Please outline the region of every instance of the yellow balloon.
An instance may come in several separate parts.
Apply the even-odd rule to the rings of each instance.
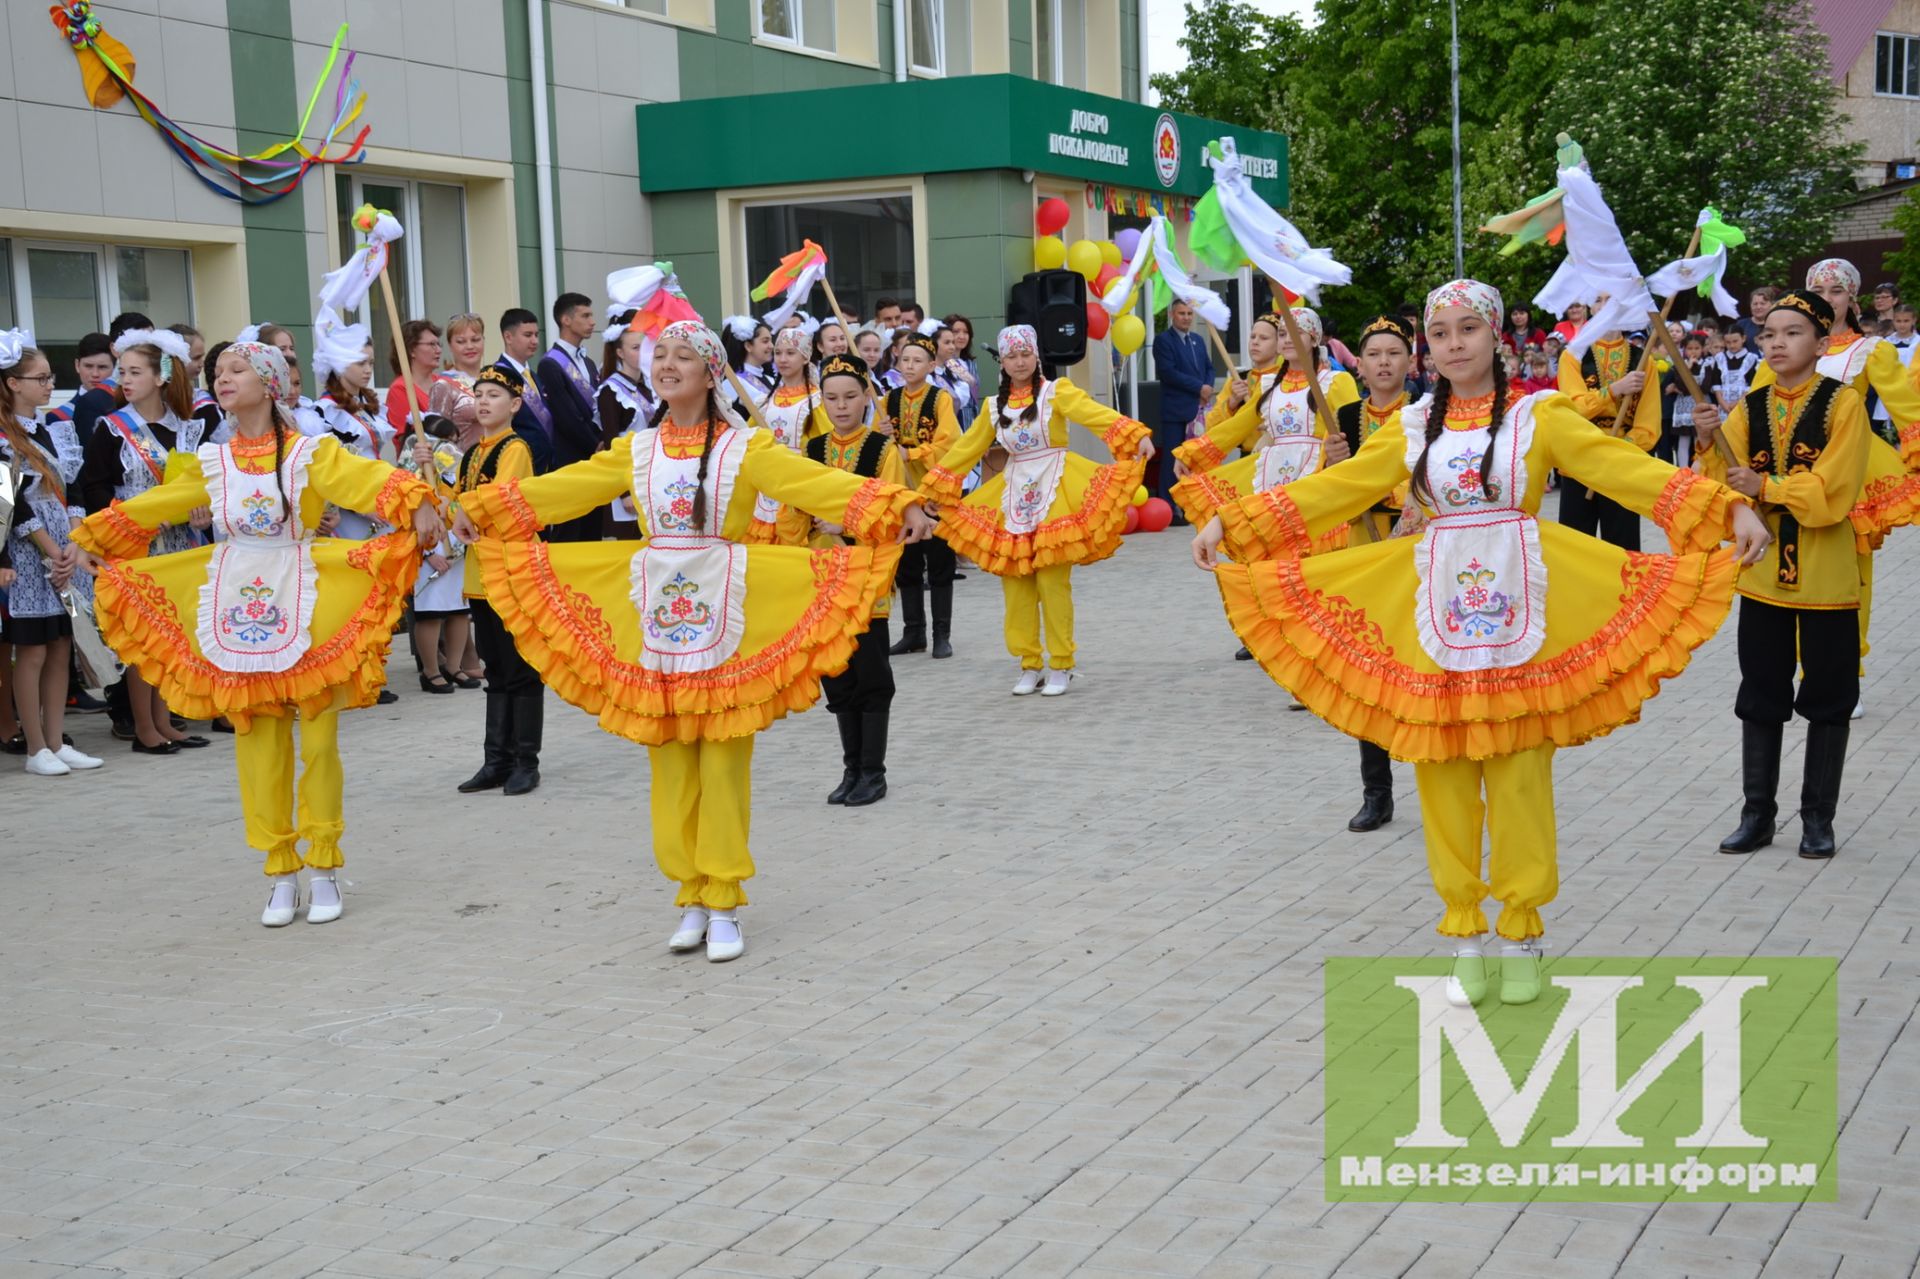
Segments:
[[[1101,268],[1105,264],[1098,247],[1094,242],[1087,240],[1078,240],[1068,247],[1066,254],[1066,263],[1068,268],[1083,276],[1090,282],[1098,275]]]
[[[1145,338],[1145,324],[1137,314],[1125,313],[1115,319],[1110,329],[1109,340],[1122,355],[1131,355],[1141,347]]]
[[[1102,241],[1097,243],[1103,262],[1108,265],[1118,266],[1123,263],[1123,256],[1117,244],[1111,241]]]
[[[1035,268],[1039,270],[1057,269],[1063,266],[1067,259],[1067,249],[1063,241],[1055,236],[1043,236],[1035,239],[1033,257]]]
[[[1147,489],[1143,484],[1136,488],[1131,505],[1138,507],[1143,506],[1149,498],[1149,493]]]

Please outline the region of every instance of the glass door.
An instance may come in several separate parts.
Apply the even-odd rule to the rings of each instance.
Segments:
[[[79,387],[73,366],[80,337],[106,328],[106,303],[102,252],[98,247],[44,243],[17,243],[16,276],[28,283],[21,305],[21,323],[34,333],[37,347],[47,356],[56,378],[56,390],[72,392]]]

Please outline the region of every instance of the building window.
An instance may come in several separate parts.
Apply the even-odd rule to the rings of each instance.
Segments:
[[[829,279],[839,302],[863,318],[871,318],[874,300],[881,296],[914,297],[913,196],[903,192],[804,202],[789,199],[744,207],[746,263],[740,278],[758,281],[784,256],[809,239],[822,246],[829,259]],[[823,289],[799,305],[818,319],[832,314]],[[786,301],[782,296],[754,306],[759,314],[772,310]]]
[[[353,212],[366,202],[394,213],[406,231],[390,255],[388,268],[402,320],[425,317],[440,326],[449,317],[470,309],[469,273],[464,188],[455,184],[338,174],[336,190],[343,260],[361,241],[351,224]],[[387,313],[376,289],[360,319],[369,324],[373,335],[377,378],[392,376],[388,370],[390,337]]]
[[[758,34],[762,39],[825,52],[834,52],[836,47],[834,21],[835,0],[758,0]]]
[[[969,74],[971,67],[971,16],[969,0],[898,0],[908,13],[908,44],[911,72],[925,76],[953,76]]]
[[[159,327],[193,320],[190,256],[187,250],[146,246],[17,240],[4,243],[6,264],[4,298],[5,322],[29,329],[53,366],[57,390],[72,391],[78,384],[72,366],[81,336],[106,330],[112,317],[128,310],[145,314]]]
[[[1085,48],[1086,0],[1036,0],[1034,11],[1035,23],[1036,78],[1062,86],[1078,88],[1086,88],[1086,52]]]
[[[1880,33],[1876,38],[1875,94],[1888,96],[1920,97],[1920,36]]]

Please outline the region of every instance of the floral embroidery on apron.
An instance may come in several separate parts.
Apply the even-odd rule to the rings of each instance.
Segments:
[[[645,521],[648,542],[630,561],[631,597],[639,618],[642,640],[638,663],[645,669],[669,674],[709,671],[730,659],[738,651],[745,625],[747,548],[694,525],[692,500],[699,489],[699,457],[675,458],[668,455],[657,430],[632,435],[633,493]],[[749,441],[748,431],[730,427],[716,436],[709,459],[706,530],[721,528]]]
[[[1417,629],[1423,649],[1443,671],[1480,671],[1520,666],[1537,655],[1545,639],[1547,577],[1537,520],[1519,506],[1528,482],[1525,461],[1534,430],[1531,396],[1511,408],[1498,435],[1492,465],[1483,476],[1481,468],[1491,434],[1486,426],[1464,431],[1444,430],[1427,453],[1427,478],[1435,511],[1415,548]],[[1427,407],[1422,403],[1406,409],[1407,463],[1411,471],[1423,450]]]
[[[283,506],[273,473],[251,474],[236,465],[229,445],[207,445],[198,450],[210,497],[216,544],[209,559],[207,583],[201,589],[196,635],[203,654],[217,668],[234,673],[279,673],[294,667],[309,650],[317,581],[309,534],[298,516],[314,439],[290,438],[279,476],[288,496]]]
[[[1004,472],[1005,488],[1001,510],[1006,531],[1018,535],[1030,534],[1046,519],[1064,474],[1067,449],[1052,445],[1050,432],[1051,402],[1055,382],[1047,381],[1040,392],[1032,422],[1022,422],[1003,414],[997,398],[992,402],[998,442],[1010,454]]]

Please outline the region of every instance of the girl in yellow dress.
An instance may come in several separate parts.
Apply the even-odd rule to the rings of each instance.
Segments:
[[[1180,478],[1170,493],[1192,523],[1203,526],[1221,506],[1267,488],[1280,486],[1348,456],[1347,443],[1341,435],[1328,436],[1328,424],[1318,418],[1308,380],[1316,379],[1334,413],[1362,398],[1351,374],[1327,367],[1322,351],[1322,325],[1316,313],[1306,308],[1294,308],[1294,319],[1312,348],[1304,362],[1296,358],[1282,317],[1276,311],[1256,319],[1249,333],[1249,351],[1257,368],[1279,358],[1278,376],[1265,378],[1236,411],[1174,451],[1176,473]],[[1345,544],[1345,527],[1334,530],[1326,550]],[[1226,459],[1238,448],[1248,455],[1230,464]]]
[[[1558,887],[1552,754],[1630,723],[1661,680],[1676,674],[1723,620],[1731,602],[1735,559],[1713,548],[1731,532],[1743,563],[1754,563],[1770,541],[1764,524],[1731,490],[1594,430],[1561,394],[1510,395],[1496,355],[1503,305],[1492,286],[1462,279],[1441,286],[1426,299],[1425,328],[1438,379],[1431,401],[1410,406],[1343,464],[1225,506],[1195,540],[1195,562],[1215,572],[1230,621],[1272,677],[1328,723],[1415,763],[1431,874],[1445,908],[1438,930],[1458,943],[1449,997],[1461,1005],[1486,995],[1483,898],[1498,898],[1502,1002],[1527,1003],[1540,992],[1541,911]],[[1668,532],[1675,556],[1632,554],[1537,517],[1548,470],[1553,468],[1650,516]],[[1362,513],[1411,477],[1407,500],[1429,518],[1423,533],[1314,556],[1315,538]],[[1480,875],[1483,833],[1491,836],[1490,876]],[[1235,562],[1219,562],[1223,543]]]
[[[235,725],[240,795],[248,842],[265,854],[265,873],[274,880],[261,923],[271,927],[292,922],[298,907],[300,866],[311,867],[309,923],[330,922],[343,911],[336,872],[343,864],[342,769],[337,745],[338,711],[372,704],[384,683],[389,638],[417,572],[420,545],[436,543],[444,531],[425,484],[388,464],[354,457],[334,437],[302,437],[281,402],[290,385],[287,365],[276,349],[262,343],[235,343],[221,354],[214,391],[233,428],[228,443],[203,445],[162,484],[95,513],[74,534],[96,576],[96,615],[107,642],[181,713],[197,720],[224,715]],[[314,530],[327,503],[376,513],[397,530],[366,542],[315,537]],[[214,546],[148,557],[155,532],[205,506],[213,511]],[[294,719],[301,719],[296,819]]]
[[[632,433],[627,443],[544,476],[498,482],[460,496],[455,531],[475,545],[489,603],[515,637],[519,651],[557,694],[597,717],[603,729],[647,745],[651,772],[652,844],[662,873],[679,884],[677,903],[684,912],[669,949],[689,952],[705,942],[709,960],[731,960],[745,951],[736,909],[748,902],[742,883],[755,872],[748,841],[753,734],[818,699],[822,677],[844,669],[879,600],[888,594],[901,543],[927,537],[933,522],[912,490],[819,465],[724,413],[714,390],[724,378],[725,354],[719,338],[697,321],[668,325],[655,346],[650,380],[667,411],[657,429]],[[830,521],[865,545],[818,549],[746,543],[762,494]],[[536,540],[538,530],[631,494],[645,541],[549,544]]]
[[[784,329],[773,339],[773,363],[780,381],[760,406],[760,413],[776,442],[799,455],[809,439],[826,432],[827,426],[809,355],[812,339],[802,327]],[[756,504],[754,521],[748,531],[748,542],[794,546],[808,546],[812,532],[812,519],[808,514],[762,495]]]
[[[970,428],[923,477],[919,489],[943,509],[938,534],[960,555],[1002,579],[1006,608],[1005,633],[1008,650],[1020,660],[1022,672],[1012,694],[1058,696],[1067,692],[1075,661],[1071,567],[1109,558],[1119,547],[1126,514],[1153,450],[1149,428],[1098,403],[1066,378],[1048,380],[1040,373],[1037,335],[1030,325],[1003,328],[997,342],[1001,373],[998,393],[984,405]],[[1068,450],[1070,421],[1100,433],[1117,461],[1101,466]],[[962,498],[963,478],[997,441],[1009,454],[1005,470]]]

